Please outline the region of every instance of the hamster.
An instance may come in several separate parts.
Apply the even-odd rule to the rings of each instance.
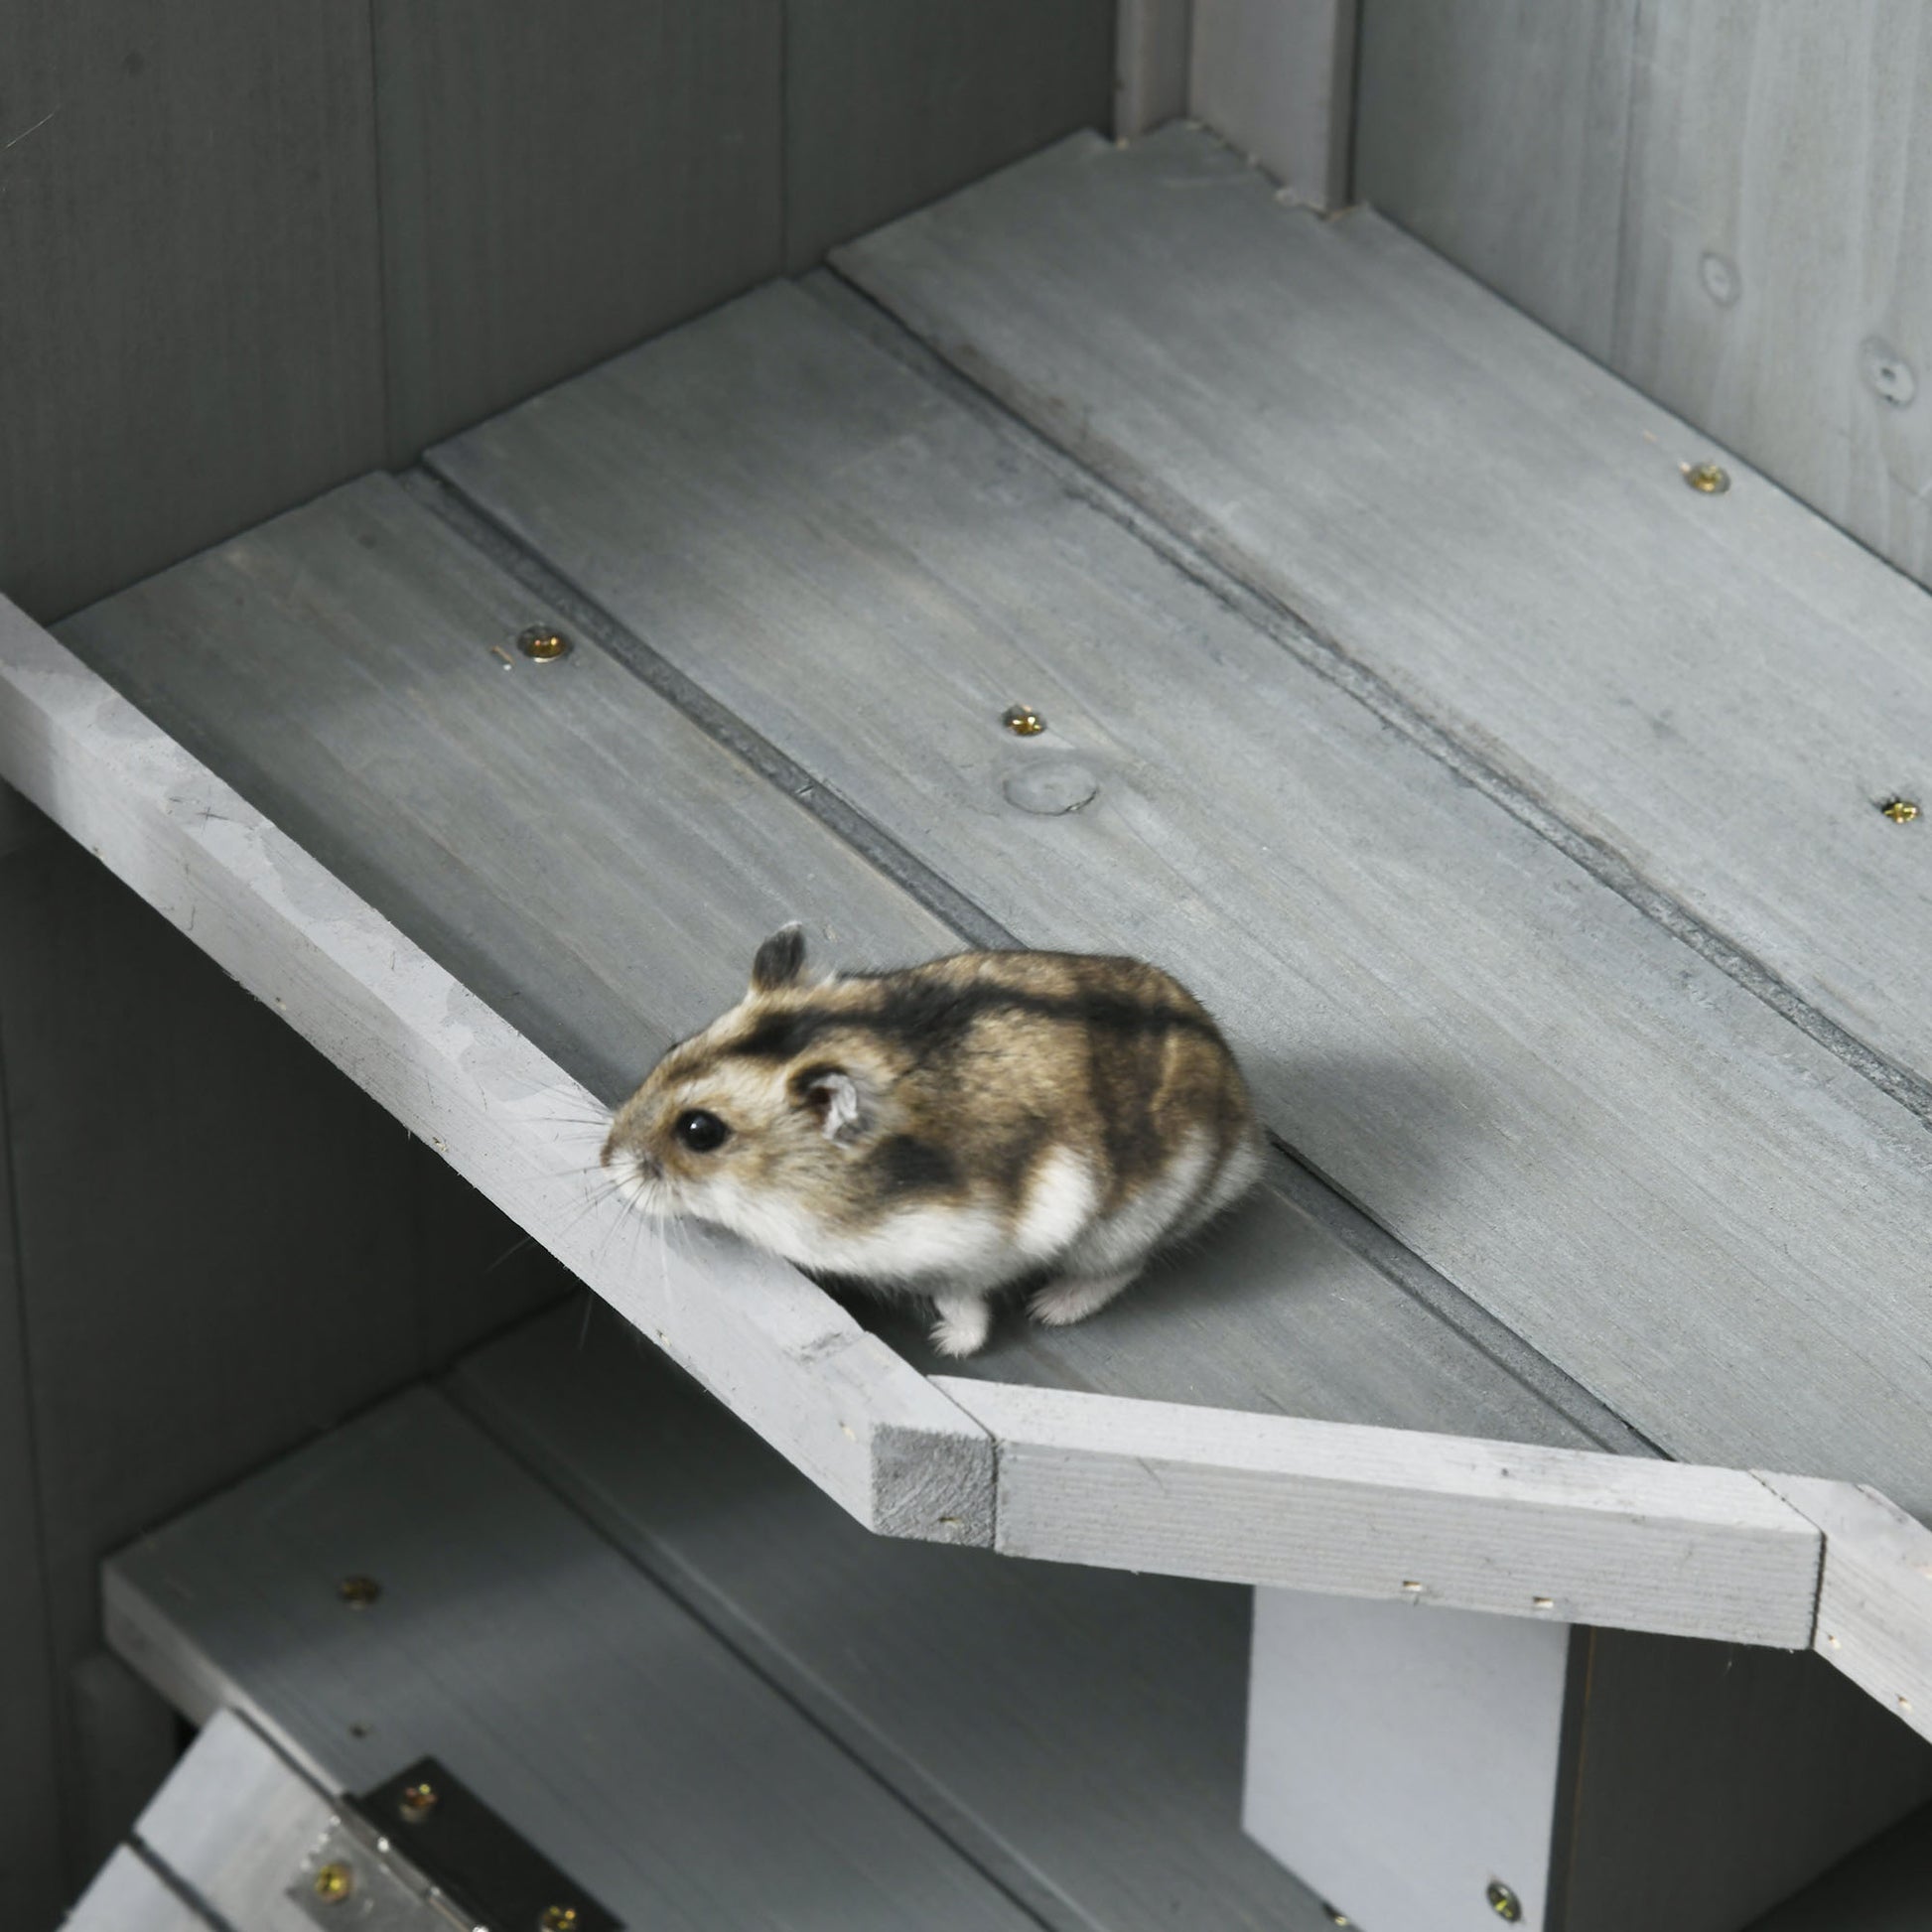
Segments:
[[[808,975],[803,930],[792,924],[758,948],[746,997],[703,1032],[671,1047],[615,1117],[601,1158],[622,1193],[649,1215],[699,1217],[810,1270],[932,1303],[932,1344],[946,1356],[971,1356],[988,1340],[994,1293],[1024,1278],[1045,1276],[1029,1303],[1033,1318],[1054,1326],[1080,1321],[1119,1296],[1159,1248],[1199,1228],[1248,1188],[1263,1168],[1263,1141],[1246,1084],[1222,1035],[1197,1001],[1164,971],[1132,959],[1012,950],[959,953],[903,969],[823,977]]]

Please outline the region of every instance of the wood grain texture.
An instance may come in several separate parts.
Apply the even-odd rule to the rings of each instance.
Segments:
[[[866,1536],[731,1417],[601,1312],[587,1327],[567,1311],[544,1317],[466,1361],[451,1393],[479,1421],[1048,1926],[1077,1932],[1168,1932],[1185,1926],[1225,1932],[1329,1932],[1315,1900],[1241,1834],[1238,1822],[1250,1597],[1238,1587],[1001,1559],[985,1552],[937,1551]]]
[[[1586,1633],[1571,1685],[1580,1723],[1574,1786],[1563,1802],[1568,1839],[1555,1884],[1564,1932],[1628,1932],[1632,1926],[1668,1925],[1676,1932],[1727,1932],[1758,1916],[1932,1796],[1932,1749],[1814,1656],[1598,1629]],[[1866,1919],[1850,1912],[1837,1923],[1863,1931]]]
[[[938,1385],[997,1439],[999,1474],[996,1546],[1002,1553],[1344,1594],[1796,1648],[1811,1642],[1822,1540],[1799,1512],[1776,1503],[1746,1473],[1556,1449],[938,1378]]]
[[[64,1923],[69,1932],[212,1932],[213,1922],[183,1900],[135,1851],[125,1848],[117,1851],[96,1875]]]
[[[1187,111],[1192,0],[1117,0],[1115,27],[1115,83],[1113,133],[1119,139],[1135,139]]]
[[[602,1102],[52,637],[0,607],[0,770],[354,1079],[546,1247],[702,1377],[870,1524],[901,1534],[985,1540],[991,1474],[984,1439],[902,1362],[791,1269],[696,1231],[651,1259],[619,1201],[587,1192],[605,1118]],[[427,582],[409,577],[407,516],[389,560],[395,596],[425,656],[413,704],[498,702],[515,715],[515,736],[539,740],[542,705],[570,707],[571,681],[483,701],[476,691],[504,689],[482,642],[441,627],[450,609],[484,616],[498,637],[508,590],[434,532],[417,531]],[[654,751],[648,777],[674,819],[678,801],[743,798],[730,821],[736,863],[749,869],[761,821],[771,838],[768,876],[810,883],[813,861],[781,829],[784,801],[730,772],[730,760],[676,715],[603,681],[588,652],[565,663],[590,675],[575,700],[619,732],[624,758],[593,759],[588,768],[624,770],[642,743]],[[668,918],[699,931],[706,901],[663,868],[668,846],[647,864],[635,819],[627,842],[604,836],[613,866],[627,852],[642,883],[637,898],[611,901],[621,919]],[[453,784],[434,794],[434,810],[471,803],[479,866],[514,860],[549,805],[502,827],[497,796],[478,775],[467,794]],[[272,593],[250,613],[252,648],[265,654],[276,633],[275,585],[301,600],[302,572],[257,539],[249,549]],[[818,861],[842,881],[841,907],[888,904],[887,888],[827,838]],[[621,1024],[645,1044],[671,1036],[666,1021],[639,1016]],[[382,482],[349,496],[396,514],[401,496]],[[541,862],[524,870],[531,918],[544,917]],[[311,753],[293,733],[278,744],[285,771]],[[582,754],[565,743],[548,769],[578,768]],[[737,898],[735,917],[760,923],[761,902]],[[354,533],[384,535],[349,518],[349,547],[371,558]],[[425,875],[460,873],[442,847]],[[653,949],[635,954],[661,973],[666,957]],[[406,755],[393,769],[406,780],[417,768]],[[285,635],[311,636],[284,614]],[[580,885],[602,877],[579,865]]]
[[[4,1035],[0,1035],[0,1708],[6,1715],[0,1725],[0,1921],[29,1925],[50,1924],[71,1890],[63,1866],[64,1833],[56,1743],[56,1696],[47,1605],[42,1525],[35,1474],[25,1318],[19,1271],[7,1099],[10,1090]],[[4,903],[23,860],[0,860],[0,903]]]
[[[475,1794],[628,1924],[694,1932],[798,1924],[1015,1932],[1032,1922],[940,1838],[557,1499],[431,1393],[405,1396],[135,1546],[109,1570],[109,1631],[124,1654],[198,1715],[231,1704],[328,1789],[364,1789],[432,1751]],[[337,1585],[347,1570],[375,1578],[382,1593],[364,1612],[344,1607]]]
[[[1932,1154],[1922,1123],[1300,657],[1092,503],[1079,481],[789,289],[767,290],[436,451],[436,466],[630,629],[1028,943],[1142,952],[1185,977],[1231,1033],[1275,1130],[1426,1260],[1675,1455],[1740,1467],[1777,1439],[1788,1466],[1864,1479],[1932,1513],[1932,1368],[1917,1345],[1932,1299],[1922,1264]],[[1271,419],[1227,420],[1220,383],[1278,326],[1243,328],[1181,379],[1140,310],[1207,262],[1194,241],[1256,223],[1249,261],[1267,262],[1276,226],[1334,256],[1336,281],[1310,284],[1340,377],[1413,308],[1404,275],[1445,282],[1428,315],[1467,298],[1498,331],[1511,318],[1392,231],[1288,214],[1253,177],[1181,133],[1124,151],[1078,142],[864,245],[854,257],[877,285],[989,289],[1017,259],[1001,313],[1037,322],[1111,240],[1144,253],[1063,345],[1088,375],[1092,344],[1142,346],[1146,378],[1121,420],[1139,426],[1186,403],[1214,427],[1189,460],[1218,469]],[[1365,625],[1385,601],[1425,627],[1439,583],[1401,584],[1339,514],[1297,538],[1295,567],[1347,581]],[[1265,1359],[1282,1345],[1270,1300],[1245,1294],[1214,1316],[1226,1361]],[[1415,500],[1389,544],[1453,546],[1466,493]],[[1096,794],[1081,810],[1045,816],[1016,807],[1008,786],[1072,771]],[[1284,501],[1301,460],[1269,445],[1269,475],[1241,481],[1252,514]],[[1647,543],[1667,549],[1679,504],[1712,510],[1673,480]],[[1048,729],[1023,742],[999,729],[1003,707],[1024,696]],[[1349,282],[1357,232],[1395,281]],[[1180,294],[1162,327],[1185,336],[1205,310]],[[1473,380],[1459,376],[1415,410],[1440,416]],[[1287,384],[1272,407],[1318,412],[1313,389]],[[1176,1399],[1220,1402],[1226,1374]],[[1276,273],[1290,314],[1304,282]],[[1308,472],[1310,494],[1351,485]]]
[[[378,0],[373,10],[392,461],[772,274],[781,266],[783,0],[710,0],[695,8],[664,0],[566,0],[539,13],[506,0]]]
[[[1932,578],[1932,253],[1923,244],[1924,209],[1932,196],[1932,18],[1910,0],[1864,0],[1849,7],[1755,7],[1738,0],[1665,0],[1646,8],[1634,55],[1626,202],[1622,215],[1612,364],[1632,382],[1707,431],[1916,579]]]
[[[1611,357],[1618,290],[1618,242],[1639,0],[1478,0],[1446,8],[1429,0],[1361,0],[1355,162],[1357,195],[1562,336],[1603,361]]]
[[[0,591],[49,620],[371,466],[383,455],[383,347],[367,9],[268,0],[238,12],[221,0],[23,0],[0,15],[0,257],[7,265],[7,299],[0,302]]]
[[[794,270],[816,263],[830,247],[1076,130],[1108,125],[1114,55],[1114,0],[784,0],[785,263]]]
[[[1817,1526],[1825,1538],[1825,1560],[1815,1642],[1818,1652],[1919,1733],[1932,1739],[1932,1532],[1870,1488],[1760,1472],[1760,1480]]]
[[[1679,466],[1706,453],[1684,426],[1372,215],[1324,223],[1276,206],[1264,181],[1198,135],[1171,128],[1126,152],[1076,140],[846,251],[848,269],[1005,399],[1368,670],[1588,849],[1606,847],[1638,894],[1659,888],[1735,953],[1734,971],[1774,979],[1924,1084],[1932,1065],[1932,1011],[1913,988],[1930,847],[1876,814],[1879,801],[1918,789],[1932,736],[1932,664],[1919,646],[1932,608],[1923,592],[1758,478],[1737,470],[1728,495],[1706,497],[1681,485]],[[1743,801],[1752,826],[1778,826],[1777,839],[1739,836]],[[1212,306],[1190,300],[1200,285],[1224,292]]]
[[[1193,0],[1188,111],[1269,172],[1296,205],[1330,210],[1348,200],[1357,36],[1357,0]]]

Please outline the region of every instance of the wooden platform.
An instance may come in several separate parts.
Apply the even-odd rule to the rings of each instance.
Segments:
[[[1056,1932],[1327,1932],[1327,1911],[1239,1830],[1249,1591],[1220,1586],[1016,1562],[871,1537],[607,1312],[571,1308],[473,1356],[445,1388],[397,1401],[140,1543],[109,1567],[109,1630],[119,1649],[197,1718],[238,1710],[328,1792],[366,1790],[425,1749],[626,1924],[723,1932],[752,1927],[1047,1927]],[[1905,1932],[1932,1879],[1924,1813],[1766,1920],[1760,1932],[1842,1932],[1842,1900],[1860,1900],[1859,1926]],[[245,1877],[231,1860],[212,1866],[229,1922],[247,1923]],[[346,1607],[338,1587],[352,1572],[379,1586],[366,1607]],[[157,1819],[145,1837],[170,1852],[182,1836]],[[1814,1659],[1825,1694],[1857,1695]]]
[[[839,280],[772,285],[441,447],[423,475],[364,479],[43,633],[0,623],[0,766],[872,1528],[1085,1562],[1366,1593],[1820,1649],[1913,1725],[1932,1726],[1932,1410],[1924,1234],[1932,1204],[1932,1043],[1914,988],[1932,831],[1875,809],[1919,785],[1932,725],[1926,596],[1735,465],[1723,496],[1685,488],[1682,428],[1372,216],[1294,212],[1206,136],[1174,128],[1129,150],[1076,139],[846,251]],[[939,1381],[915,1331],[696,1230],[660,1238],[587,1191],[601,1114],[662,1047],[734,998],[759,935],[794,914],[836,961],[880,965],[970,941],[1137,949],[1181,973],[1228,1024],[1283,1152],[1255,1203],[1093,1323],[1049,1338],[1008,1318],[987,1354]],[[560,624],[576,648],[539,664],[513,644],[526,624]],[[1024,698],[1048,728],[1020,741],[999,720]]]

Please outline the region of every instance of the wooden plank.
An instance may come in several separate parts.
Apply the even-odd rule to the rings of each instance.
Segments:
[[[214,1924],[181,1897],[135,1851],[123,1847],[108,1861],[64,1922],[69,1932],[209,1932]]]
[[[853,1929],[930,1926],[952,1932],[1017,1932],[1032,1921],[742,1661],[438,1397],[420,1391],[390,1404],[145,1540],[109,1567],[109,1632],[118,1649],[195,1715],[231,1704],[327,1789],[366,1790],[427,1752],[628,1925],[706,1932],[778,1924],[802,1908]],[[345,1606],[338,1584],[349,1572],[375,1580],[380,1595],[364,1609]]]
[[[616,1198],[584,1197],[600,1135],[601,1104],[511,1026],[44,631],[0,607],[0,770],[208,952],[531,1233],[874,1526],[897,1533],[984,1541],[991,1478],[984,1440],[909,1367],[790,1269],[695,1231],[651,1266]],[[663,800],[742,799],[731,820],[735,864],[749,870],[760,845],[802,885],[830,875],[856,921],[888,892],[828,840],[818,861],[780,835],[781,799],[708,770],[728,762],[680,719],[611,686],[588,651],[566,663],[590,674],[577,699],[596,712],[601,693],[632,759],[646,745]],[[394,602],[362,617],[372,628],[410,610],[409,633],[446,671],[408,689],[426,713],[436,688],[454,701],[484,638],[499,637],[510,592],[469,555],[427,544],[431,597],[392,553]],[[720,917],[662,871],[621,916],[677,920],[690,933]],[[307,630],[284,615],[284,631],[312,641],[323,607],[301,603],[302,578],[260,537],[233,553],[298,601]],[[383,483],[339,501],[349,542],[372,533],[378,552],[400,498]],[[674,846],[652,848],[640,828],[668,829],[663,814],[632,822],[632,840],[601,847],[617,872],[578,871],[583,884],[623,878],[622,852],[664,866]],[[521,832],[500,829],[485,785],[439,795],[471,806],[484,847],[497,837],[514,853]],[[505,700],[531,737],[544,703],[570,709],[566,683],[534,702],[522,681]],[[273,592],[245,612],[249,646],[266,657],[277,634]],[[531,918],[543,918],[542,861],[525,873]],[[485,623],[478,636],[439,627],[438,611]],[[306,754],[293,733],[279,743],[286,770]],[[653,1025],[626,1022],[648,1057]],[[661,973],[672,955],[636,948]],[[551,770],[577,768],[567,744]],[[373,500],[373,527],[351,510]]]
[[[1107,125],[1114,62],[1115,0],[784,0],[785,263],[794,270],[814,264],[835,244],[932,200],[1076,129]]]
[[[1826,1550],[1815,1642],[1818,1652],[1922,1735],[1932,1739],[1932,1532],[1871,1488],[1760,1472],[1760,1480],[1821,1530]]]
[[[0,1548],[7,1556],[0,1568],[0,1708],[8,1714],[0,1729],[0,1923],[50,1924],[72,1888],[63,1865],[62,1778],[56,1751],[55,1684],[52,1671],[42,1524],[37,1490],[9,1137],[10,1084],[4,1038],[0,1035]],[[22,861],[0,861],[0,903]]]
[[[1188,109],[1283,184],[1285,198],[1297,205],[1331,210],[1348,201],[1357,31],[1357,0],[1193,0]]]
[[[1118,139],[1135,139],[1187,111],[1192,0],[1118,0],[1115,25],[1115,83],[1113,132]]]
[[[1932,406],[1921,392],[1932,380],[1932,255],[1917,242],[1932,184],[1932,23],[1912,0],[1875,0],[1843,9],[1756,7],[1737,0],[1668,0],[1646,8],[1634,53],[1629,154],[1611,363],[1632,382],[1719,439],[1913,577],[1932,579]]]
[[[1603,361],[1611,357],[1618,292],[1618,249],[1638,0],[1486,0],[1447,8],[1425,0],[1362,0],[1356,115],[1356,192],[1367,202],[1557,333]]]
[[[1315,631],[1341,674],[1366,672],[1381,701],[1448,730],[1469,772],[1856,1063],[1932,1112],[1932,1006],[1916,997],[1915,963],[1932,937],[1924,842],[1874,807],[1923,788],[1932,713],[1926,595],[1781,493],[1739,469],[1721,498],[1683,488],[1679,469],[1709,452],[1675,420],[1371,215],[1323,224],[1276,206],[1262,179],[1182,128],[1121,152],[1077,140],[848,250],[844,266],[1008,401]]]
[[[1239,1831],[1249,1593],[1234,1587],[1003,1560],[985,1552],[939,1551],[866,1536],[691,1383],[672,1374],[600,1311],[588,1327],[567,1311],[546,1316],[468,1359],[451,1385],[456,1399],[524,1461],[1047,1925],[1082,1932],[1172,1932],[1175,1926],[1230,1932],[1329,1932],[1314,1900]]]
[[[1289,648],[1295,635],[1225,583],[1200,584],[1091,501],[1093,487],[786,289],[770,289],[435,452],[436,466],[631,631],[1026,942],[1104,950],[1128,943],[1184,976],[1231,1031],[1274,1129],[1428,1262],[1675,1455],[1739,1467],[1775,1439],[1787,1466],[1862,1478],[1932,1514],[1932,1368],[1918,1344],[1932,1300],[1923,1265],[1932,1156],[1922,1123]],[[993,183],[1002,196],[1075,182],[1074,215],[1109,214],[1079,183],[1165,151],[1190,190],[1175,248],[1252,189],[1161,134],[1127,152],[1080,143]],[[1202,1311],[1230,1365],[1276,1351],[1275,1305],[1258,1293]],[[1010,788],[1072,772],[1095,794],[1081,810],[1045,816],[1015,805]],[[975,194],[888,238],[899,253],[968,225]],[[1380,564],[1330,532],[1322,564],[1380,584]],[[1016,697],[1036,705],[1048,729],[1018,742],[998,722]],[[1321,237],[1353,230],[1287,215],[1257,189],[1267,220]],[[1365,355],[1386,320],[1366,305],[1354,317]],[[1060,240],[1077,257],[1088,233],[1071,215]],[[1176,1399],[1223,1401],[1213,1381]],[[1447,511],[1415,505],[1418,531]],[[1149,285],[1179,285],[1148,259]]]
[[[239,12],[221,0],[103,0],[79,9],[58,0],[27,0],[0,15],[0,252],[13,296],[0,306],[0,591],[49,620],[373,465],[382,453],[383,359],[368,10],[267,0]]]
[[[1799,1513],[1765,1498],[1745,1472],[1280,1417],[1265,1417],[941,1378],[937,1384],[997,1439],[999,1470],[996,1547],[1003,1553],[1303,1589],[1796,1648],[1811,1642],[1822,1539]]]
[[[262,1926],[265,1932],[303,1932],[315,1922],[308,1912],[284,1898],[334,1820],[334,1807],[327,1792],[300,1772],[233,1710],[217,1710],[137,1823],[140,1845],[217,1925]],[[361,1911],[372,1916],[384,1902],[365,1887]]]
[[[783,0],[711,0],[697,8],[663,0],[576,0],[541,15],[510,0],[381,0],[373,7],[392,461],[760,280],[781,266]]]

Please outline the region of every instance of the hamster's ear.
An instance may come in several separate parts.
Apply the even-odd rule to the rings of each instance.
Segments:
[[[863,1079],[846,1068],[821,1064],[794,1075],[791,1085],[795,1102],[815,1116],[825,1137],[837,1145],[850,1148],[865,1138],[875,1124],[876,1112],[872,1095]]]
[[[751,987],[754,992],[768,993],[793,984],[800,978],[805,964],[806,944],[803,926],[793,921],[766,938],[758,949],[752,968]]]

